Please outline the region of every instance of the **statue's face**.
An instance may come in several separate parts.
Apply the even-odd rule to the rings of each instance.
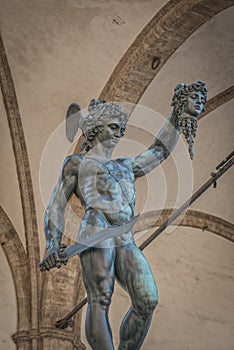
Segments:
[[[187,100],[183,111],[193,116],[199,116],[202,112],[204,107],[205,101],[205,96],[199,91],[194,91],[190,93],[190,94],[187,98]]]
[[[103,126],[103,130],[97,134],[98,141],[102,143],[106,147],[110,148],[114,148],[117,144],[122,136],[123,136],[126,128],[126,124],[118,119],[119,118],[112,118],[110,122],[104,125]]]

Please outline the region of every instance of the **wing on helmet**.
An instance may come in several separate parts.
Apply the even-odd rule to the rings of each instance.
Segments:
[[[80,127],[81,127],[83,119],[83,115],[82,115],[80,106],[76,103],[72,103],[68,108],[66,115],[66,135],[68,140],[72,143],[74,140],[74,138],[79,128]]]

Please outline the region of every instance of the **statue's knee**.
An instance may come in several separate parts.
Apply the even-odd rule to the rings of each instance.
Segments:
[[[150,296],[147,300],[146,298],[145,307],[145,314],[146,312],[147,316],[149,316],[153,313],[155,309],[158,304],[158,298],[155,296]]]
[[[150,317],[151,317],[154,311],[158,304],[158,300],[157,296],[149,296],[149,297],[139,302],[135,309],[136,309],[137,314],[143,319],[146,320]]]
[[[99,303],[103,306],[109,306],[111,303],[111,299],[112,293],[110,292],[103,292],[99,297]]]

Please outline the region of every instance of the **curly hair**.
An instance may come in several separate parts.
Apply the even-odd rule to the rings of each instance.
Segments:
[[[97,133],[102,132],[104,125],[108,123],[112,117],[112,119],[117,118],[125,124],[127,124],[128,118],[128,113],[121,109],[121,105],[113,102],[108,103],[102,99],[103,100],[92,99],[88,107],[88,114],[84,119],[82,125],[82,132],[84,137],[84,141],[81,146],[81,150],[89,151],[93,146],[93,141]]]
[[[207,101],[207,91],[208,91],[204,82],[202,81],[197,81],[197,82],[187,85],[182,83],[177,85],[174,90],[174,94],[172,100],[171,106],[173,106],[173,110],[176,115],[179,116],[183,113],[185,105],[187,100],[187,96],[189,96],[192,92],[196,91],[200,91],[203,95],[205,99],[205,104]],[[203,111],[205,111],[205,107],[203,107]]]

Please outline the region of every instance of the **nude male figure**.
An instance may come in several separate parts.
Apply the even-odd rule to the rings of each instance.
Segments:
[[[191,119],[189,123],[191,130],[191,120],[196,124],[195,120],[204,109],[204,105],[206,101],[206,89],[204,83],[199,82],[189,85],[177,85],[173,99],[173,111],[149,149],[132,158],[121,158],[112,160],[112,153],[115,147],[125,132],[128,116],[118,104],[95,100],[90,101],[89,113],[84,120],[82,128],[85,139],[84,146],[86,154],[68,156],[63,165],[59,181],[55,188],[45,216],[45,231],[47,243],[47,254],[43,262],[48,270],[60,262],[59,252],[64,228],[64,213],[66,205],[73,194],[79,198],[85,210],[85,214],[80,225],[79,234],[80,239],[86,238],[102,229],[115,225],[122,225],[129,222],[134,216],[136,193],[134,182],[137,178],[143,176],[148,173],[168,157],[177,143],[181,128],[185,128],[186,117]],[[123,320],[120,330],[120,339],[119,350],[130,349],[135,350],[140,349],[149,329],[153,314],[158,302],[157,288],[151,270],[145,257],[135,244],[132,232],[130,231],[114,238],[108,238],[94,247],[90,247],[80,255],[84,282],[87,293],[88,304],[85,327],[87,339],[93,350],[110,350],[114,349],[111,330],[108,317],[109,308],[116,279],[128,293],[131,299],[131,306]]]

